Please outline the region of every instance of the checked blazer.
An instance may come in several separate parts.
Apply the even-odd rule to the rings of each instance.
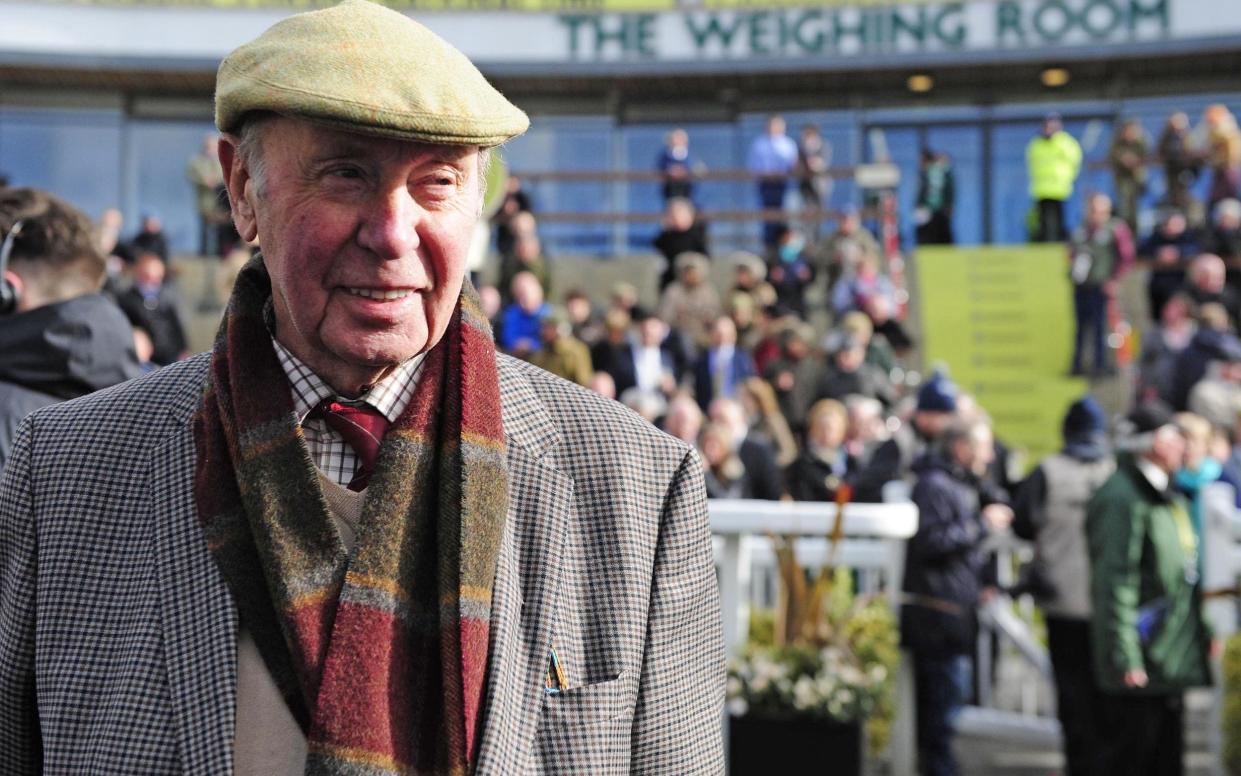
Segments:
[[[237,613],[200,530],[192,493],[195,456],[191,424],[207,374],[206,354],[132,382],[41,411],[24,420],[0,482],[0,774],[230,774],[235,721]],[[722,774],[723,645],[701,464],[691,449],[651,428],[624,408],[512,358],[498,357],[508,454],[510,503],[494,585],[491,646],[477,774],[672,774]],[[543,691],[552,647],[567,673],[567,690],[555,695]]]

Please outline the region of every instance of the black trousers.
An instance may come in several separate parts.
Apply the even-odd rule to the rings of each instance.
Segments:
[[[1100,692],[1099,697],[1100,746],[1093,772],[1099,774],[1124,774],[1128,776],[1183,776],[1184,739],[1183,730],[1183,703],[1181,694],[1144,696]]]
[[[1033,242],[1064,242],[1067,238],[1067,232],[1064,215],[1064,204],[1063,200],[1045,199],[1040,199],[1037,203],[1038,226]]]
[[[1057,712],[1062,726],[1066,776],[1086,776],[1095,772],[1091,764],[1092,750],[1097,749],[1098,733],[1096,721],[1099,693],[1094,683],[1088,620],[1048,616],[1046,620],[1048,634],[1050,658],[1053,666],[1057,696]]]

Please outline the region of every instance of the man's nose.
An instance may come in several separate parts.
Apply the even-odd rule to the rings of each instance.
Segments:
[[[405,187],[394,187],[378,195],[367,206],[358,235],[358,244],[385,260],[394,260],[409,256],[415,252],[420,243],[418,232],[425,211]]]

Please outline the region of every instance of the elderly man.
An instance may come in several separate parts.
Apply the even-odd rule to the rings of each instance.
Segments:
[[[1128,452],[1118,456],[1118,468],[1096,493],[1087,506],[1086,527],[1090,560],[1091,646],[1093,676],[1099,689],[1092,773],[1151,775],[1183,772],[1183,693],[1186,688],[1210,684],[1208,657],[1210,637],[1202,615],[1198,557],[1200,550],[1187,504],[1171,480],[1184,461],[1187,441],[1165,408],[1144,404],[1131,413]]]
[[[115,390],[40,411],[23,423],[0,489],[0,773],[286,774],[717,773],[722,769],[723,650],[702,467],[690,448],[644,425],[612,403],[508,357],[497,356],[473,291],[463,285],[465,256],[481,205],[483,149],[525,131],[528,119],[491,87],[461,54],[406,17],[360,0],[290,18],[228,56],[216,83],[221,160],[238,230],[264,252],[241,273],[213,350]]]

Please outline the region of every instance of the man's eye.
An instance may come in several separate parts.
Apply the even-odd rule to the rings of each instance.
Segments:
[[[361,170],[354,167],[339,167],[328,170],[331,177],[350,180],[359,179],[363,177]]]

